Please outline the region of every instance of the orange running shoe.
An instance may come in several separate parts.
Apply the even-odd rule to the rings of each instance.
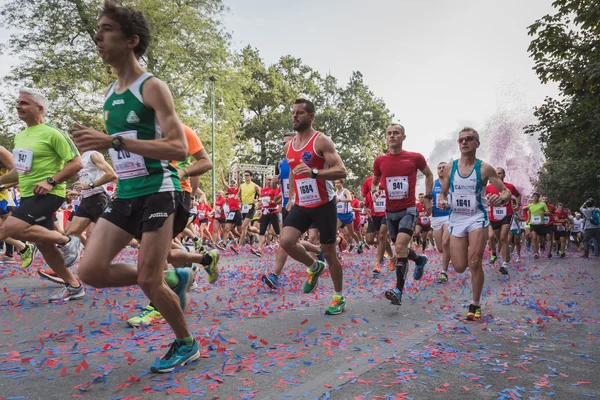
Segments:
[[[389,260],[389,268],[391,272],[395,271],[395,263],[396,257],[393,257],[393,258]]]

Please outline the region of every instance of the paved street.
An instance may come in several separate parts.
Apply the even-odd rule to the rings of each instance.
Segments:
[[[428,250],[431,259],[424,277],[417,283],[410,278],[402,307],[392,306],[381,294],[396,281],[385,268],[382,279],[370,278],[372,252],[362,255],[344,255],[345,289],[349,305],[342,315],[330,317],[323,315],[333,290],[329,275],[324,275],[315,294],[303,295],[301,287],[306,274],[296,263],[286,266],[283,289],[275,292],[266,289],[259,280],[261,274],[273,265],[273,253],[259,259],[245,252],[238,256],[225,253],[221,260],[221,277],[215,285],[207,286],[203,274],[199,280],[200,289],[194,292],[187,318],[202,348],[201,360],[165,376],[148,373],[151,365],[164,354],[173,337],[164,323],[136,331],[124,322],[146,304],[139,288],[88,290],[86,299],[65,304],[47,304],[48,295],[60,287],[39,279],[35,273],[41,259],[26,272],[13,263],[4,264],[0,273],[0,399],[61,399],[72,398],[105,399],[162,398],[167,394],[174,398],[247,399],[457,399],[569,399],[600,396],[600,343],[600,259],[581,259],[577,253],[563,259],[527,260],[511,269],[509,278],[502,276],[495,267],[487,266],[482,322],[467,322],[464,317],[470,296],[470,275],[451,273],[448,284],[436,284],[439,255]],[[121,259],[134,259],[132,249],[121,254]]]

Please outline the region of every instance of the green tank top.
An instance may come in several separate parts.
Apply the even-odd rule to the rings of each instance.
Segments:
[[[121,136],[125,139],[134,138],[141,140],[156,140],[164,137],[155,115],[155,111],[145,106],[142,97],[143,84],[154,75],[144,73],[120,95],[115,92],[116,81],[111,85],[107,94],[104,104],[104,117],[108,134],[112,136],[117,135]],[[124,150],[118,152],[111,148],[109,152],[114,168],[119,177],[116,198],[123,199],[130,199],[160,192],[175,191],[181,191],[181,185],[175,168],[169,164],[169,160],[158,160],[134,154]]]

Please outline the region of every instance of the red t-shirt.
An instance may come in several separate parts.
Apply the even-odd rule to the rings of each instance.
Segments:
[[[226,200],[223,196],[222,198],[218,198],[215,202],[215,207],[214,218],[219,220],[223,220],[227,217],[224,214],[223,210],[223,206],[225,205]]]
[[[546,203],[549,211],[551,215],[545,215],[544,218],[545,226],[549,226],[553,225],[553,219],[551,216],[555,211],[555,206],[549,203]]]
[[[522,217],[523,217],[523,221],[527,222],[529,219],[529,208],[528,210],[527,205],[521,207]]]
[[[415,197],[415,188],[416,184],[417,170],[422,170],[427,167],[426,160],[420,153],[410,152],[404,150],[397,154],[393,154],[389,153],[376,158],[374,163],[373,170],[374,176],[380,177],[380,183],[386,193],[386,210],[391,211],[396,211],[414,207],[416,202]]]
[[[212,209],[208,204],[198,204],[197,209],[198,213],[197,216],[199,220],[203,220],[208,218],[208,215]]]
[[[500,206],[490,207],[488,212],[490,221],[500,221],[504,218],[508,216],[512,216],[514,213],[511,200],[507,204]],[[509,190],[513,196],[518,197],[520,194],[513,184],[504,181],[504,184]],[[500,195],[500,192],[492,185],[487,185],[486,190],[486,195],[493,194]]]
[[[261,204],[263,210],[268,210],[268,214],[277,213],[277,205],[274,201],[275,197],[280,193],[280,189],[274,189],[267,187],[261,189],[260,194]]]
[[[350,203],[350,207],[354,209],[355,207],[356,209],[360,208],[360,202],[358,199],[354,198]],[[355,220],[360,220],[360,211],[356,211],[352,210],[354,212],[354,216]]]
[[[567,210],[563,209],[563,211],[562,212],[557,210],[553,214],[553,222],[555,226],[566,226],[568,221],[560,222],[558,220],[567,218],[569,214]]]
[[[373,177],[367,178],[363,184],[361,191],[364,197],[364,201],[365,207],[369,208],[372,216],[380,217],[385,215],[385,197],[381,198],[378,203],[378,209],[383,209],[383,211],[375,212],[375,205],[373,201],[371,192],[371,188]],[[381,183],[379,187],[381,191],[383,189]]]
[[[421,203],[417,203],[416,205],[418,213],[419,213],[419,217],[418,224],[424,227],[429,227],[431,223],[430,218],[425,214],[427,214],[425,208]]]
[[[241,201],[239,197],[238,196],[239,189],[235,189],[229,188],[227,190],[227,201],[229,208],[229,212],[237,211],[241,210]]]

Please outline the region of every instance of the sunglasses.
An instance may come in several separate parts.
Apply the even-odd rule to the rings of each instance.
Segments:
[[[474,136],[465,136],[461,138],[458,138],[457,142],[460,144],[462,144],[464,142],[470,142],[476,140]]]

